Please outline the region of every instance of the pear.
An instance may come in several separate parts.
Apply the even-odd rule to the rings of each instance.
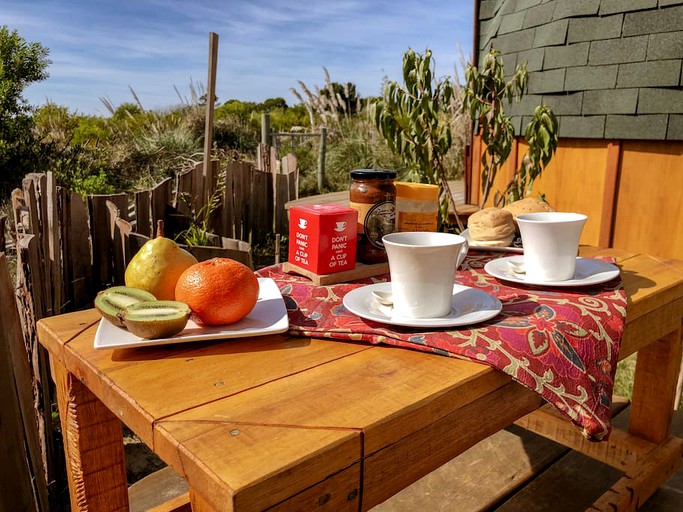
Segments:
[[[159,300],[173,300],[175,296],[175,287],[179,277],[188,267],[197,263],[197,259],[191,254],[183,249],[174,241],[163,236],[163,221],[159,220],[157,224],[157,237],[147,241],[129,263],[125,272],[125,282],[126,286],[148,291]]]

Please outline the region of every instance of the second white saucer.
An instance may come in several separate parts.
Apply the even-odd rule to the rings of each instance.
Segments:
[[[436,328],[468,325],[486,321],[496,316],[502,309],[502,304],[496,297],[481,290],[465,286],[454,284],[451,306],[451,313],[447,316],[436,318],[410,318],[393,315],[391,306],[383,305],[373,298],[372,291],[391,292],[391,282],[374,284],[355,289],[345,295],[343,301],[344,306],[353,313],[363,318],[392,325],[415,327],[431,327]]]

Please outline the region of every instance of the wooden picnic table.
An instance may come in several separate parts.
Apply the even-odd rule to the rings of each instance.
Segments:
[[[189,483],[192,510],[368,510],[475,444],[514,422],[622,470],[625,475],[594,504],[596,510],[631,510],[649,497],[681,463],[683,440],[671,436],[672,407],[681,355],[681,324],[683,317],[683,263],[609,249],[582,248],[582,256],[616,256],[629,301],[620,358],[639,351],[628,432],[614,429],[608,442],[588,443],[576,428],[547,408],[538,395],[485,365],[400,348],[282,335],[96,352],[93,341],[100,318],[96,311],[89,310],[42,319],[38,324],[40,342],[50,351],[57,387],[73,510],[127,510],[128,500],[121,427],[121,420]]]

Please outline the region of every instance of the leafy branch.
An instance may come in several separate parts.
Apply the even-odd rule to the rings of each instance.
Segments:
[[[469,114],[472,120],[478,123],[479,131],[486,148],[481,158],[482,170],[481,174],[482,192],[480,207],[483,207],[487,200],[497,173],[507,159],[512,149],[515,134],[511,119],[505,115],[504,100],[510,105],[514,98],[521,99],[526,92],[528,83],[528,74],[525,63],[516,67],[515,73],[509,81],[505,81],[502,54],[493,48],[484,58],[482,71],[472,64],[466,68],[466,86],[463,92],[463,107]]]
[[[409,170],[408,179],[412,181],[440,185],[439,225],[443,229],[449,225],[449,205],[456,206],[447,181],[447,171],[443,161],[451,146],[452,142],[448,108],[454,97],[453,84],[447,79],[435,80],[432,69],[433,65],[431,50],[426,50],[424,54],[415,53],[411,48],[403,56],[403,73],[404,87],[393,81],[386,81],[382,98],[377,100],[371,106],[371,115],[376,126],[392,152],[402,158]],[[455,217],[461,231],[463,227],[456,211]]]
[[[496,204],[513,202],[521,199],[531,193],[534,181],[541,175],[542,171],[549,163],[557,147],[558,141],[558,128],[557,121],[553,112],[548,106],[542,105],[536,107],[533,117],[526,129],[525,138],[530,146],[528,152],[523,158],[520,168],[516,170],[502,197],[497,193]]]

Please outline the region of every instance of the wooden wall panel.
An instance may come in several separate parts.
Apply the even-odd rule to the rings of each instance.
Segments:
[[[683,142],[668,142],[626,141],[623,145],[620,179],[620,185],[617,197],[613,246],[624,250],[644,252],[667,258],[683,259],[683,146]]]
[[[556,153],[540,179],[535,181],[532,195],[545,194],[546,199],[557,211],[568,211],[582,213],[588,216],[588,220],[584,228],[581,239],[581,244],[599,245],[601,222],[603,215],[603,199],[605,187],[605,172],[607,161],[607,141],[597,141],[570,139],[560,143]],[[527,150],[526,143],[520,143],[520,154],[525,154]]]

